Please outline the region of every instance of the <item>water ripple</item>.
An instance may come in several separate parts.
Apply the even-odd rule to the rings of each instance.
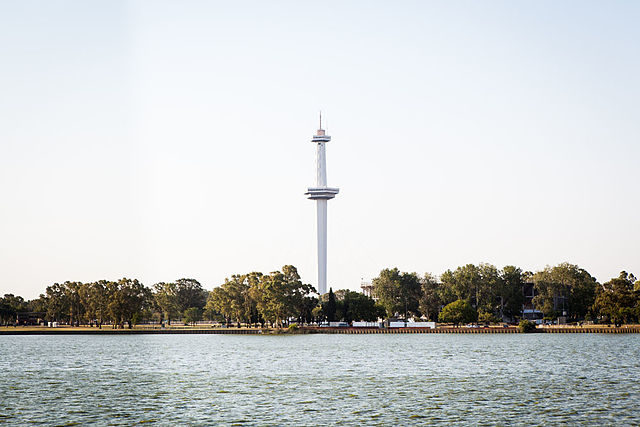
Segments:
[[[175,424],[277,425],[391,425],[444,423],[453,425],[640,424],[640,335],[467,335],[318,335],[277,337],[212,335],[122,336],[0,336],[0,424],[88,425]]]

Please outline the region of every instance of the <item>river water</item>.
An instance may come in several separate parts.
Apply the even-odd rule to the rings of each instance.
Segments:
[[[0,336],[0,424],[89,425],[129,425],[146,422],[162,425],[319,425],[496,424],[556,424],[627,425],[640,423],[640,335],[558,334],[434,334],[386,335],[313,335],[279,336],[190,335],[60,336]]]

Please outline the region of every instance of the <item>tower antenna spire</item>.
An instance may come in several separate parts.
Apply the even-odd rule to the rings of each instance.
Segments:
[[[320,109],[319,116],[319,129],[322,129],[322,114]]]

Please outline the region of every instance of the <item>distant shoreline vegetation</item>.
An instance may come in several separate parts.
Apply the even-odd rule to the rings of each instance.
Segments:
[[[382,270],[367,289],[367,295],[349,290],[340,290],[319,296],[311,285],[302,283],[296,267],[289,265],[269,274],[257,272],[233,275],[211,291],[206,291],[197,280],[187,278],[145,286],[136,279],[104,280],[88,283],[68,281],[51,285],[36,299],[25,301],[22,297],[7,293],[0,300],[0,325],[29,325],[53,322],[74,326],[87,325],[101,327],[123,328],[145,323],[168,324],[175,322],[194,324],[204,319],[238,327],[288,327],[292,325],[316,325],[326,322],[376,321],[382,319],[419,319],[459,325],[469,323],[516,323],[525,320],[599,323],[616,325],[637,323],[640,318],[640,283],[634,275],[624,272],[601,285],[585,270],[573,264],[563,263],[537,272],[523,272],[519,267],[509,266],[499,269],[489,264],[470,264],[446,271],[438,278],[429,273],[423,275],[400,271],[396,268]]]

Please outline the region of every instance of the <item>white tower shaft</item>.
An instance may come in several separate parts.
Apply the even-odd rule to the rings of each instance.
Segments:
[[[317,200],[317,248],[318,270],[318,293],[322,295],[327,292],[327,200]]]
[[[317,187],[327,187],[326,166],[326,160],[325,143],[317,143],[317,154],[316,158],[317,170],[316,183]]]
[[[327,187],[325,143],[330,141],[331,137],[325,134],[324,129],[319,129],[311,141],[317,144],[316,161],[316,187],[312,187],[305,193],[309,199],[317,201],[317,241],[318,277],[317,290],[320,295],[327,293],[327,201],[335,197],[339,190],[338,188]]]

